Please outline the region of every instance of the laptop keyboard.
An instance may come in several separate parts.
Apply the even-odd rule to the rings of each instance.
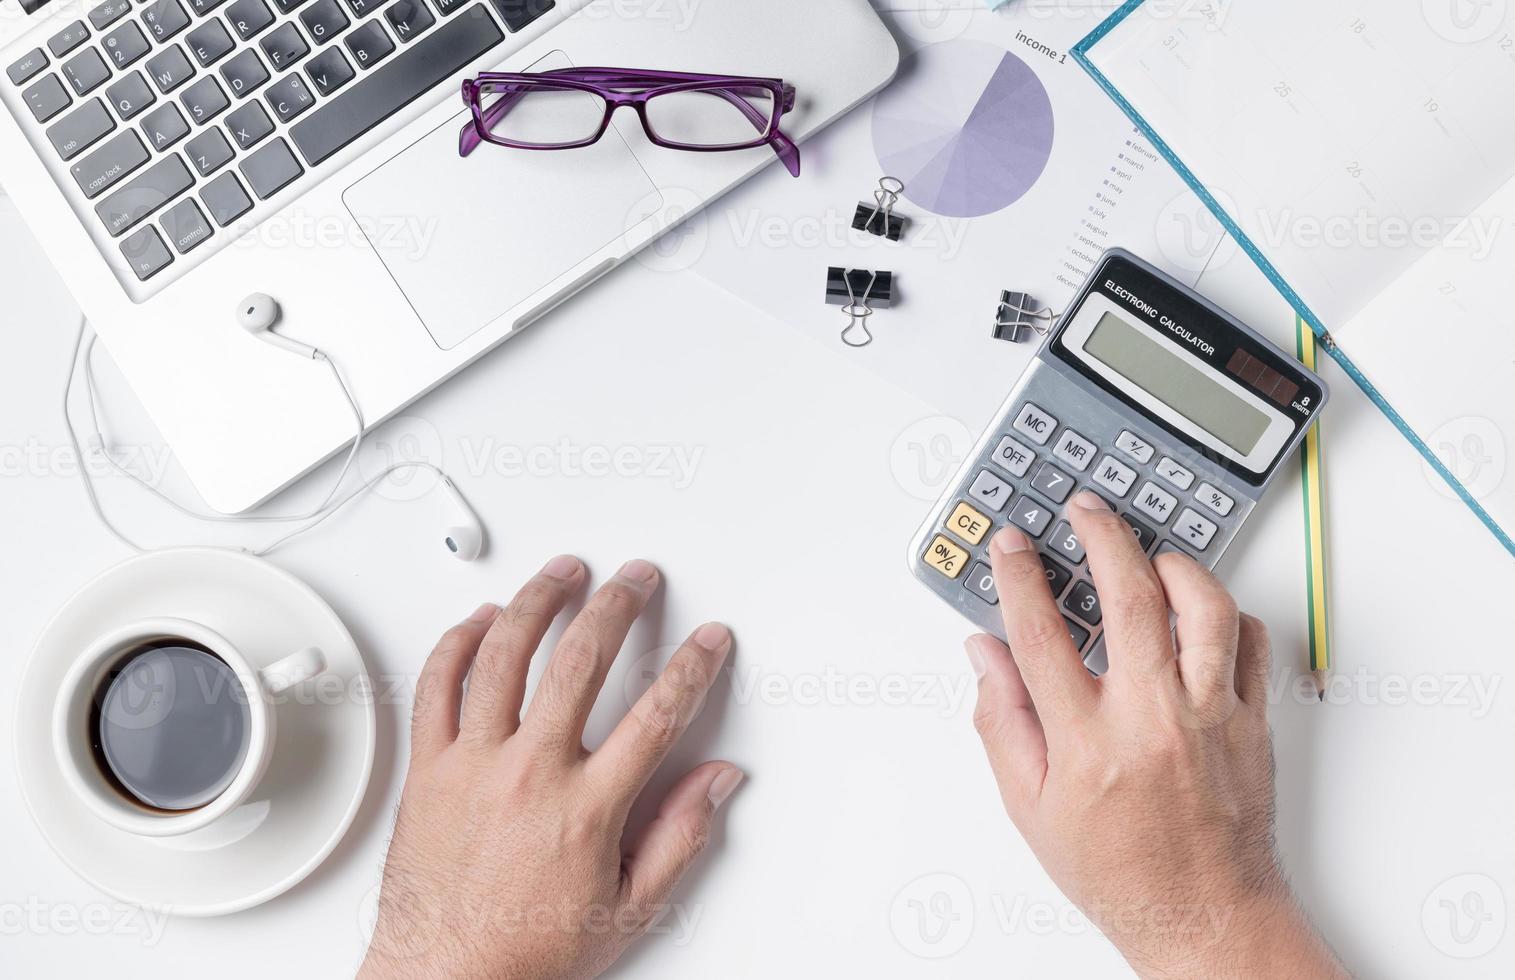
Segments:
[[[230,0],[107,0],[6,67],[7,76],[61,160],[137,279],[145,282],[250,213],[284,188],[514,33],[519,32],[555,7],[555,0]]]

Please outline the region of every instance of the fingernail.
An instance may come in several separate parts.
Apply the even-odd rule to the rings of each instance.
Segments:
[[[475,623],[483,623],[494,619],[499,613],[499,608],[496,604],[490,603],[484,603],[469,617],[469,621]]]
[[[1031,543],[1024,533],[1013,527],[1006,527],[997,533],[991,541],[991,550],[1004,555],[1025,551],[1031,549]]]
[[[640,559],[633,559],[622,566],[618,574],[625,578],[645,583],[651,583],[657,576],[657,569],[650,563]]]
[[[986,672],[986,662],[977,642],[977,637],[969,637],[964,644],[965,651],[976,678],[982,680]]]
[[[565,581],[575,576],[581,566],[579,560],[571,555],[560,555],[550,560],[542,569],[542,574],[552,578]]]
[[[1082,490],[1072,498],[1072,503],[1084,510],[1095,511],[1107,511],[1111,509],[1108,503],[1096,493],[1088,490]]]
[[[713,809],[718,809],[744,779],[744,774],[741,770],[734,768],[728,768],[720,773],[712,783],[708,791],[708,799]]]
[[[731,643],[731,634],[729,629],[722,624],[712,622],[701,626],[693,635],[694,642],[705,649],[715,653],[724,653]]]

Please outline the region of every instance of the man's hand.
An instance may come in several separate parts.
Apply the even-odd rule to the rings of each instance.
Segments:
[[[384,872],[377,927],[359,978],[422,980],[462,978],[588,978],[606,969],[663,911],[674,887],[706,845],[714,812],[743,778],[728,762],[706,762],[680,780],[664,798],[657,818],[636,836],[625,837],[628,811],[666,754],[693,718],[732,646],[729,630],[715,623],[700,627],[675,654],[663,674],[593,755],[582,744],[583,729],[612,661],[660,579],[648,562],[630,561],[598,591],[562,635],[523,719],[528,664],[550,626],[586,575],[577,558],[554,558],[503,610],[488,604],[445,634],[420,673],[413,719],[411,763]]]
[[[1068,516],[1086,552],[1101,603],[1110,670],[1098,680],[1088,674],[1074,648],[1034,546],[1020,531],[1007,527],[991,541],[991,559],[1010,645],[986,635],[971,637],[966,648],[981,683],[975,719],[1009,814],[1057,885],[1097,924],[1139,973],[1146,977],[1347,976],[1296,905],[1275,854],[1273,761],[1265,708],[1270,646],[1262,623],[1243,614],[1211,572],[1184,556],[1168,553],[1149,563],[1127,525],[1096,495],[1086,490],[1075,497]],[[1170,609],[1176,617],[1177,649],[1170,627]]]

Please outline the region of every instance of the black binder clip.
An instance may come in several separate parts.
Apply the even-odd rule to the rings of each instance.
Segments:
[[[879,181],[879,189],[874,192],[874,204],[863,202],[858,204],[852,223],[852,228],[892,241],[900,241],[907,220],[892,213],[904,189],[903,182],[893,177],[886,176]]]
[[[874,340],[866,325],[875,308],[888,308],[893,302],[893,272],[829,267],[825,298],[827,304],[840,306],[848,321],[839,338],[849,347],[865,347]]]
[[[1023,343],[1034,337],[1044,337],[1050,330],[1056,316],[1050,308],[1039,303],[1027,293],[1007,290],[1002,292],[996,314],[993,335],[996,339],[1013,343]]]

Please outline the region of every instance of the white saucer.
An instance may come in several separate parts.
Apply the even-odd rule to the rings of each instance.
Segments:
[[[34,820],[53,849],[75,872],[114,898],[184,915],[211,916],[243,910],[275,897],[301,881],[329,855],[353,821],[368,783],[374,755],[376,726],[371,683],[353,639],[333,611],[307,585],[262,560],[227,550],[200,548],[150,553],[113,567],[82,587],[51,620],[35,646],[20,687],[14,742],[22,794]],[[248,803],[203,830],[182,837],[150,839],[119,831],[89,812],[62,780],[50,740],[54,700],[70,661],[100,632],[135,619],[170,616],[200,621],[238,646],[256,666],[266,665],[304,645],[318,645],[326,655],[329,670],[278,705],[277,741],[269,770]]]

